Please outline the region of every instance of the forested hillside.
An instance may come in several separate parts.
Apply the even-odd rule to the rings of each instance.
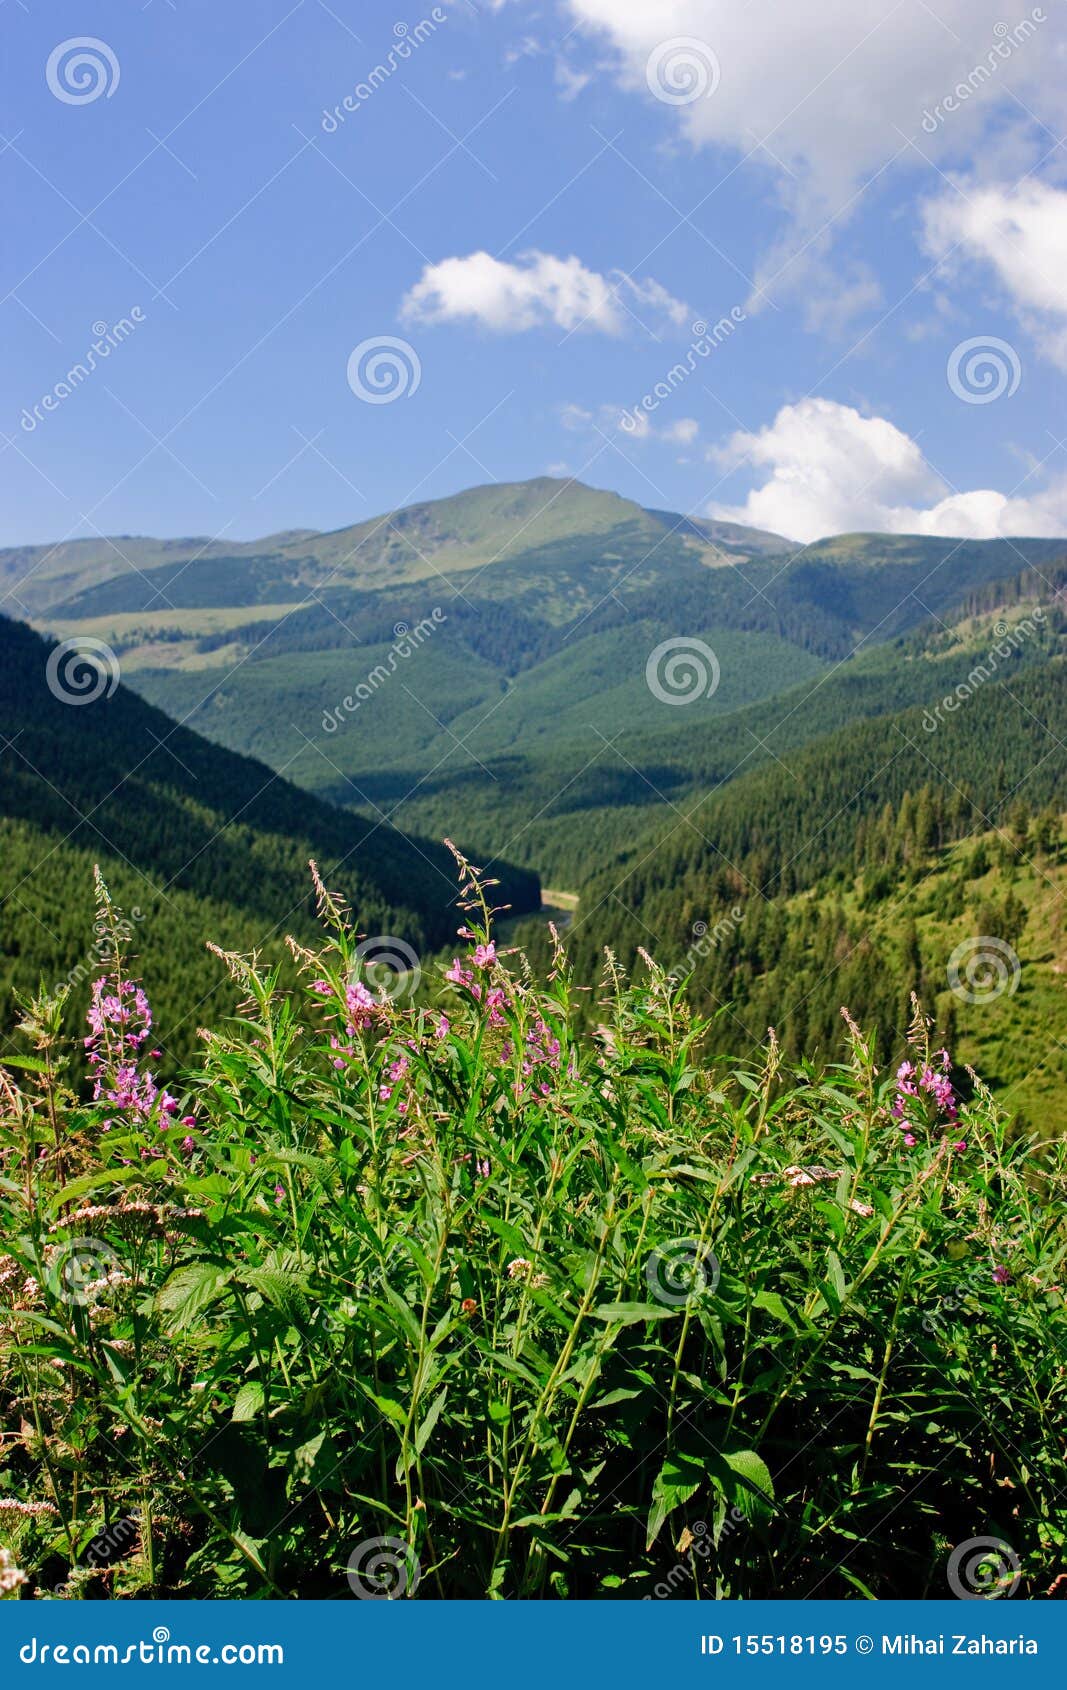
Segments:
[[[101,861],[133,922],[135,949],[160,983],[163,1002],[186,1022],[194,1015],[199,986],[210,978],[202,948],[206,940],[252,947],[271,939],[280,954],[285,931],[306,932],[312,919],[307,863],[312,855],[331,867],[368,936],[395,936],[421,953],[450,939],[457,924],[449,858],[440,843],[408,838],[382,822],[333,809],[252,760],[229,753],[175,723],[122,686],[108,693],[108,678],[85,658],[65,657],[22,624],[0,619],[0,809],[2,926],[0,930],[0,980],[10,1015],[10,988],[58,983],[76,971],[75,1009],[82,1010],[92,958],[86,951],[92,929],[92,865]],[[506,896],[518,908],[535,909],[540,899],[536,877],[521,871],[504,875]]]

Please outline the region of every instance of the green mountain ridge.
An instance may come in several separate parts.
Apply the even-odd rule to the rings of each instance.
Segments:
[[[91,930],[92,864],[98,860],[125,907],[146,911],[140,943],[146,957],[173,979],[173,951],[198,970],[207,939],[249,949],[271,939],[279,952],[286,932],[307,936],[316,930],[309,861],[313,856],[348,899],[364,934],[401,940],[418,954],[449,942],[458,924],[453,860],[443,845],[406,836],[384,823],[334,808],[252,760],[215,746],[120,686],[109,695],[101,678],[92,701],[61,696],[70,684],[55,649],[22,624],[0,618],[0,715],[5,733],[0,755],[0,826],[4,843],[0,879],[0,982],[34,988],[41,973],[56,980],[83,961],[85,933]],[[541,902],[537,878],[527,872],[503,870],[501,897],[518,909],[535,910]]]

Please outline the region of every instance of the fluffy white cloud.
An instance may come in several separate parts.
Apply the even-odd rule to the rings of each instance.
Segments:
[[[1018,39],[1005,33],[1003,0],[866,0],[746,0],[595,0],[567,0],[581,29],[612,45],[623,84],[649,98],[657,94],[674,113],[692,144],[723,143],[780,170],[775,158],[801,178],[800,192],[837,205],[866,174],[882,165],[913,135],[928,152],[966,148],[994,101],[1010,100],[1009,88],[1049,116],[1062,105],[1064,7],[1046,0],[1044,8],[1021,5],[1008,27],[1026,23]],[[663,49],[668,42],[689,43],[668,54]]]
[[[402,315],[408,321],[435,323],[466,319],[498,332],[518,332],[551,322],[565,330],[594,330],[615,335],[650,312],[680,327],[689,321],[690,309],[653,279],[639,281],[618,270],[606,276],[585,267],[577,257],[560,258],[537,250],[521,255],[516,262],[503,261],[482,250],[462,257],[451,257],[429,266],[403,300]]]
[[[1067,370],[1067,191],[1032,179],[1011,187],[961,183],[924,207],[924,242],[929,253],[950,266],[968,259],[991,267],[1027,328],[1047,356]]]
[[[782,408],[770,425],[756,433],[739,432],[711,455],[725,469],[747,464],[768,474],[740,506],[714,504],[710,515],[775,531],[804,543],[838,533],[879,531],[981,539],[1009,535],[1046,536],[1067,535],[1067,477],[1029,497],[1008,497],[992,489],[953,494],[924,458],[916,442],[885,418],[866,417],[852,407],[823,399],[808,399]]]

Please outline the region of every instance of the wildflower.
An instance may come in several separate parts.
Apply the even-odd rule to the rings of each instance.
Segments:
[[[461,1311],[463,1315],[469,1317],[474,1315],[477,1311],[478,1306],[476,1300],[468,1297],[462,1300],[461,1305]]]
[[[525,1278],[531,1269],[532,1264],[527,1258],[515,1257],[507,1265],[507,1275],[512,1279]]]
[[[472,963],[476,968],[489,969],[496,963],[497,958],[495,944],[492,940],[485,944],[477,944],[472,956]]]
[[[992,1278],[994,1283],[999,1286],[1006,1286],[1012,1282],[1012,1276],[1008,1268],[1005,1265],[999,1264],[992,1269]]]
[[[330,996],[332,989],[329,982],[323,979],[316,979],[311,986],[311,990],[319,995]]]
[[[439,1017],[434,1030],[434,1038],[439,1041],[448,1036],[450,1029],[450,1024],[447,1016],[442,1013]]]
[[[454,958],[444,977],[451,982],[464,987],[470,987],[473,981],[473,977],[469,970],[465,969],[459,958]]]
[[[182,1117],[181,1121],[181,1125],[188,1128],[192,1128],[196,1126],[196,1119],[194,1115],[187,1115]]]
[[[192,1153],[195,1147],[194,1141],[192,1137],[187,1135],[181,1142],[181,1150],[183,1154],[188,1155]]]
[[[16,1564],[10,1552],[5,1548],[0,1548],[0,1594],[8,1594],[17,1588],[26,1581],[26,1575]]]
[[[381,1010],[382,1006],[362,982],[354,982],[347,987],[345,993],[345,1006],[349,1024],[349,1033],[364,1029]]]
[[[909,1148],[913,1147],[918,1143],[916,1136],[910,1132],[905,1132],[903,1140],[904,1144]]]
[[[285,1189],[282,1184],[276,1183],[274,1187],[274,1196],[276,1206],[281,1204],[284,1200],[285,1194]]]

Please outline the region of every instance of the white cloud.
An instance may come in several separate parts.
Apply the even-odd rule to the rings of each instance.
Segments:
[[[699,430],[699,423],[693,418],[683,418],[665,427],[660,432],[661,438],[672,443],[683,445],[690,445],[696,440]]]
[[[538,39],[531,35],[526,35],[506,48],[504,52],[503,61],[506,68],[510,68],[525,58],[530,58],[539,56],[544,52],[544,48]]]
[[[1020,317],[1044,354],[1067,370],[1067,191],[1031,179],[1010,187],[963,183],[923,207],[924,242],[928,252],[951,266],[967,259],[990,266]]]
[[[807,399],[782,408],[770,425],[755,433],[740,431],[711,455],[724,469],[746,464],[767,475],[741,505],[713,504],[709,515],[768,529],[804,543],[845,532],[895,532],[982,539],[1008,535],[1067,536],[1067,476],[1030,497],[1010,497],[989,489],[954,494],[925,460],[916,442],[885,418],[866,417],[853,408],[826,399]]]
[[[563,258],[537,251],[524,254],[515,262],[501,261],[483,250],[463,257],[452,257],[428,266],[403,301],[401,313],[406,320],[433,323],[461,320],[475,321],[496,332],[519,332],[551,322],[566,330],[593,330],[616,335],[649,312],[679,326],[689,321],[690,309],[654,280],[639,281],[618,270],[606,276],[585,267],[576,256]]]
[[[574,100],[592,80],[591,73],[576,71],[566,59],[558,58],[555,67],[555,81],[560,93],[560,98],[566,101]]]
[[[1024,105],[1062,133],[1062,82],[1067,53],[1066,7],[1056,3],[1005,10],[1004,0],[825,0],[608,0],[567,0],[581,33],[610,48],[618,81],[654,110],[657,88],[664,127],[673,127],[695,148],[715,145],[769,173],[791,218],[791,228],[757,268],[756,284],[771,294],[803,286],[824,293],[832,279],[824,258],[826,247],[862,197],[868,180],[880,192],[887,164],[926,171],[926,162],[993,156],[990,116],[1003,104],[1013,129],[1027,129]],[[853,284],[847,306],[865,306],[874,294]]]

